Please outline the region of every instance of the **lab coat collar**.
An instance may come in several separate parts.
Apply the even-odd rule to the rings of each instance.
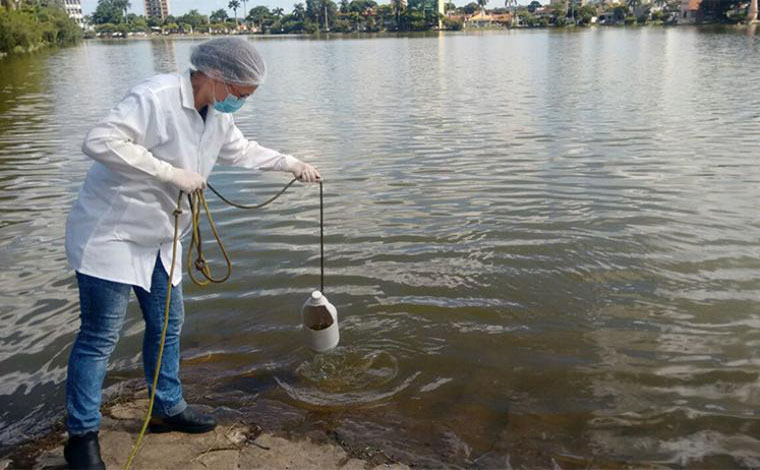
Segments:
[[[195,106],[194,97],[190,74],[190,69],[188,69],[180,75],[180,87],[182,102],[183,106],[190,109],[195,110]]]

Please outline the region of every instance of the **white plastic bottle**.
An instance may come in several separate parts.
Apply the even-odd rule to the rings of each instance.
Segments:
[[[302,328],[306,337],[307,344],[310,349],[316,352],[325,352],[337,347],[339,340],[339,334],[337,310],[320,291],[314,291],[304,304],[301,312],[302,324]]]

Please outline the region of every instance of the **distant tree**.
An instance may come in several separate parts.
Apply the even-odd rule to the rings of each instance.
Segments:
[[[392,5],[388,4],[382,4],[377,7],[377,18],[380,24],[380,28],[385,28],[389,25],[393,24],[395,20],[395,17]]]
[[[294,4],[293,11],[292,15],[294,20],[297,21],[303,22],[306,18],[306,13],[305,8],[303,3],[296,3],[298,4]]]
[[[284,14],[284,12],[283,8],[277,7],[272,9],[272,13],[275,17],[280,18],[282,18]]]
[[[627,15],[627,7],[622,5],[617,5],[613,7],[612,11],[613,15],[613,19],[617,22],[620,21],[624,21]]]
[[[229,18],[226,10],[224,9],[219,9],[214,11],[213,11],[210,16],[210,20],[213,22],[218,23],[222,23],[224,22]]]
[[[479,9],[479,4],[474,2],[473,2],[466,4],[463,8],[464,13],[468,15],[472,15],[473,13]]]
[[[402,30],[401,23],[401,16],[403,12],[404,8],[404,4],[402,0],[391,0],[391,4],[394,13],[396,25],[396,30]]]
[[[562,22],[561,26],[565,24],[564,19],[567,15],[568,10],[568,6],[566,2],[562,1],[550,5],[551,10],[556,19],[563,18],[560,21]]]
[[[456,10],[456,5],[452,2],[449,1],[444,4],[444,12],[446,13]]]
[[[246,19],[263,30],[264,25],[270,23],[272,18],[272,14],[269,9],[265,6],[257,6],[251,9]]]
[[[527,7],[527,8],[530,13],[534,13],[536,10],[542,6],[540,2],[536,0],[534,0],[530,2],[530,3]]]
[[[241,5],[239,1],[237,0],[230,0],[228,4],[228,8],[233,10],[235,22],[237,23],[237,10]]]
[[[597,15],[597,11],[594,5],[587,4],[582,7],[578,10],[579,23],[586,25],[590,24],[593,17]]]
[[[99,33],[107,33],[109,34],[114,32],[116,28],[116,25],[112,23],[100,23],[95,25],[95,31]]]
[[[129,0],[112,0],[113,3],[115,7],[121,10],[124,14],[125,19],[128,15],[128,11],[131,6]]]
[[[352,0],[349,4],[349,11],[355,12],[357,13],[366,15],[370,11],[377,7],[377,3],[373,0]]]
[[[131,17],[128,21],[130,31],[135,32],[146,31],[149,29],[147,20],[144,16],[140,16],[132,14],[128,15]]]
[[[511,20],[511,24],[510,26],[514,27],[517,15],[517,12],[518,0],[505,0],[505,7],[512,12]]]
[[[177,19],[183,24],[189,24],[193,30],[204,27],[209,24],[209,19],[207,16],[200,14],[197,9],[193,9],[184,15]]]
[[[116,24],[124,22],[125,20],[123,5],[116,0],[99,0],[96,8],[91,17],[93,24]]]
[[[489,0],[477,0],[477,3],[482,11],[485,13],[485,8],[488,3]]]

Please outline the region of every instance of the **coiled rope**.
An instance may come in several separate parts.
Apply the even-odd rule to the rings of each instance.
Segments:
[[[172,287],[172,282],[175,270],[179,227],[179,217],[183,212],[181,207],[183,195],[187,195],[192,221],[192,232],[191,241],[188,249],[187,264],[188,273],[193,283],[199,286],[205,286],[211,283],[221,283],[229,279],[231,272],[231,260],[224,246],[212,216],[202,189],[189,194],[180,191],[174,213],[174,234],[172,244],[172,254],[171,265],[167,285],[164,317],[158,355],[152,384],[148,410],[139,434],[123,470],[129,470],[132,463],[139,451],[143,439],[150,422],[162,359],[168,325]],[[212,275],[207,261],[203,255],[202,238],[200,229],[201,209],[205,211],[209,225],[225,260],[226,272],[224,276],[217,278]],[[233,202],[223,196],[211,185],[207,184],[208,188],[224,202],[233,207],[248,210],[260,209],[275,201],[298,179],[294,178],[272,197],[261,204],[253,205],[246,205]],[[319,179],[320,191],[320,287],[324,290],[324,235],[323,212],[323,182]],[[193,268],[201,273],[205,279],[197,279],[193,273]],[[193,251],[198,254],[193,261]]]

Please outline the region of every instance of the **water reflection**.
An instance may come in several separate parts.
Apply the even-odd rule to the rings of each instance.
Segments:
[[[164,73],[170,73],[178,71],[175,49],[176,41],[169,38],[163,37],[164,38],[151,39],[149,43],[151,47],[151,56],[153,59],[153,70],[155,74]]]

